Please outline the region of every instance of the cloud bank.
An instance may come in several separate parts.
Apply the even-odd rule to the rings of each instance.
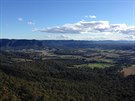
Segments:
[[[36,29],[32,31],[36,31],[41,32],[51,33],[55,33],[70,34],[86,34],[95,33],[99,33],[104,34],[102,33],[111,34],[122,34],[135,36],[135,26],[129,26],[125,24],[110,24],[109,21],[78,21],[80,22],[70,24],[66,24],[61,26],[49,27],[50,28]]]

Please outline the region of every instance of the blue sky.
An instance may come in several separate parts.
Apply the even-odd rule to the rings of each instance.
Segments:
[[[135,40],[135,0],[0,0],[0,4],[1,9],[0,20],[1,29],[0,34],[0,38],[21,39],[39,39],[44,40],[48,39],[61,40],[65,39],[66,40],[70,39],[79,40]]]

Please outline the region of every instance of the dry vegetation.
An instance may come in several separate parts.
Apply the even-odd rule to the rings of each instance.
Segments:
[[[135,75],[135,65],[132,66],[127,68],[123,68],[121,71],[124,75],[125,77],[131,75]]]

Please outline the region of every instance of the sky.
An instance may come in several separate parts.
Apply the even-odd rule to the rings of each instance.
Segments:
[[[28,39],[49,40],[131,40],[135,41],[135,0],[0,0],[0,38],[17,39]]]

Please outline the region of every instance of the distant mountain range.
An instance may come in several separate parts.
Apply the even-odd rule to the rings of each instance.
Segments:
[[[56,49],[63,48],[97,48],[114,49],[127,49],[125,50],[135,48],[135,41],[113,41],[109,40],[101,41],[84,41],[76,40],[78,41],[74,40],[34,40],[18,39],[0,39],[0,48],[3,49],[22,49],[31,48],[35,49],[52,48],[58,48]]]

